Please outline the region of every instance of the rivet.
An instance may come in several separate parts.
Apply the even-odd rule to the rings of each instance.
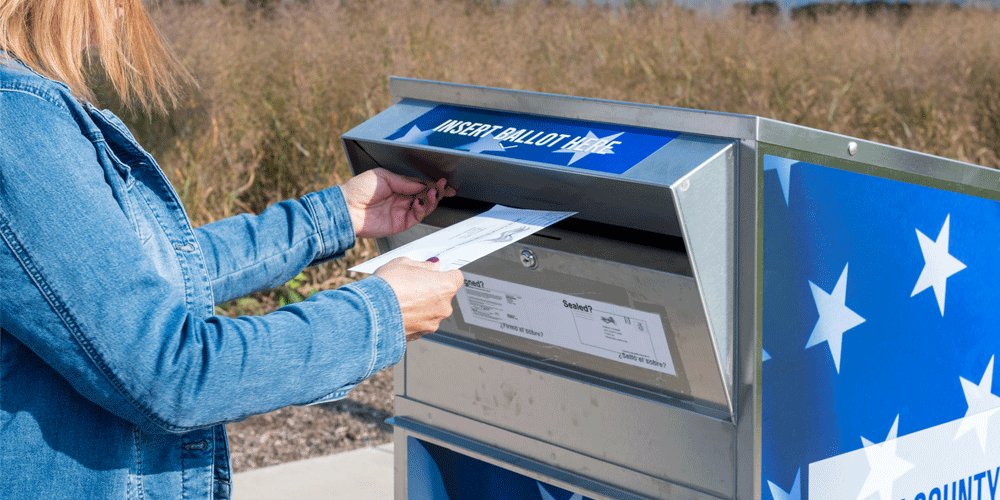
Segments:
[[[848,143],[848,151],[849,155],[853,156],[856,155],[858,149],[858,145],[856,142],[852,141]]]
[[[537,267],[537,262],[536,258],[534,254],[531,250],[527,249],[523,249],[520,255],[520,260],[523,266],[530,269]]]

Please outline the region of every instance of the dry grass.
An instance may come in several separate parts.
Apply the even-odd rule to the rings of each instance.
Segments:
[[[244,211],[258,212],[267,204],[340,182],[349,172],[339,136],[391,104],[386,83],[389,75],[758,115],[993,167],[1000,167],[1000,13],[980,10],[918,9],[906,18],[840,15],[799,22],[736,13],[703,15],[661,3],[616,10],[568,5],[557,0],[498,4],[481,0],[347,0],[340,2],[287,3],[267,17],[240,7],[189,5],[160,7],[154,18],[201,84],[171,117],[132,117],[130,124],[172,178],[196,225]],[[296,284],[224,307],[226,313],[261,312],[312,290],[347,282],[346,266],[372,253],[371,242],[364,242],[342,262],[306,272]]]

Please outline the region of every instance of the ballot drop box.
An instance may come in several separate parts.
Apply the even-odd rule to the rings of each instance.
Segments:
[[[400,499],[758,499],[995,500],[1000,491],[1000,386],[993,388],[995,355],[1000,354],[1000,178],[997,171],[764,118],[395,78],[390,85],[395,104],[342,136],[354,173],[379,167],[423,179],[445,178],[458,192],[412,230],[379,241],[380,251],[393,249],[499,205],[578,213],[462,267],[465,281],[439,331],[411,344],[395,372],[395,498]]]

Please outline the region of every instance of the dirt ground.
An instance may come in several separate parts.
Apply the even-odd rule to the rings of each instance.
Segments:
[[[306,407],[289,407],[269,413],[252,417],[242,422],[227,425],[233,469],[237,472],[364,447],[373,446],[390,442],[392,438],[392,427],[384,422],[393,415],[393,373],[391,366],[377,373],[354,389],[345,400]]]

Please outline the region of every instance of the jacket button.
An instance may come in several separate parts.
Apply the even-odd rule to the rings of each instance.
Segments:
[[[183,244],[185,245],[178,244],[174,244],[174,248],[177,250],[185,252],[192,252],[195,250],[195,246],[192,244]]]
[[[183,444],[183,448],[186,450],[204,450],[207,446],[207,441],[203,440],[195,442],[187,443]]]

